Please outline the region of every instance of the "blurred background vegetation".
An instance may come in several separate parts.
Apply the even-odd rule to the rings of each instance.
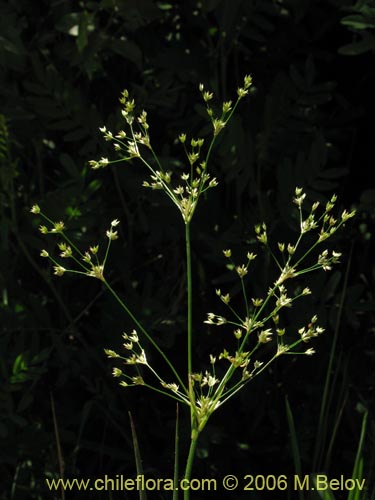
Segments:
[[[368,480],[364,499],[374,499],[375,428],[374,409],[375,357],[374,245],[375,187],[373,180],[373,111],[375,80],[375,7],[372,0],[186,0],[179,2],[144,0],[10,0],[0,3],[0,287],[1,291],[0,374],[0,499],[62,499],[62,495],[46,491],[44,477],[70,477],[135,476],[128,412],[134,416],[147,477],[172,477],[175,405],[142,389],[122,390],[113,378],[102,348],[119,348],[122,332],[133,327],[96,280],[54,277],[38,253],[48,244],[37,231],[38,221],[28,211],[37,202],[50,217],[64,220],[84,247],[99,240],[112,218],[121,218],[121,237],[112,248],[109,280],[177,363],[184,363],[185,278],[183,225],[167,198],[140,187],[145,174],[140,163],[92,173],[87,162],[110,153],[97,128],[105,124],[112,131],[121,126],[118,98],[125,86],[150,115],[152,143],[166,166],[179,167],[182,157],[175,139],[182,132],[204,136],[210,132],[198,89],[200,81],[213,90],[219,102],[231,98],[246,73],[253,76],[254,88],[216,147],[210,168],[221,182],[200,208],[193,223],[193,253],[196,308],[195,312],[196,364],[224,341],[222,330],[201,334],[206,311],[218,309],[215,286],[236,293],[236,285],[225,266],[222,249],[230,247],[238,258],[254,248],[253,225],[265,219],[275,242],[287,240],[295,234],[290,202],[295,186],[302,186],[311,198],[324,202],[336,192],[341,208],[358,208],[358,217],[334,240],[334,248],[343,252],[342,263],[331,273],[316,274],[310,283],[314,295],[289,317],[290,326],[295,328],[316,312],[327,332],[314,345],[318,353],[311,358],[285,357],[214,416],[199,444],[193,477],[219,477],[229,474],[285,474],[326,472],[331,478],[355,474]],[[65,498],[136,498],[119,492],[71,492]],[[267,279],[267,260],[252,277],[254,290],[260,292]],[[319,498],[313,495],[282,492],[280,498]],[[361,428],[365,434],[364,444],[357,452]],[[227,498],[249,498],[239,490]],[[335,492],[335,498],[348,498],[347,494]],[[182,415],[182,438],[187,429]],[[251,497],[266,498],[265,491]]]

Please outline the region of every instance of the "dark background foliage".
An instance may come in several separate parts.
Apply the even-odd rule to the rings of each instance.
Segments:
[[[214,416],[199,444],[193,477],[221,477],[227,474],[286,474],[291,477],[296,472],[286,412],[286,396],[293,412],[304,474],[324,471],[331,477],[352,474],[364,408],[369,411],[364,453],[364,473],[369,485],[367,498],[372,498],[375,435],[374,416],[374,245],[375,187],[373,181],[373,90],[375,86],[375,9],[371,1],[333,0],[187,0],[171,3],[140,0],[71,1],[67,0],[9,0],[0,4],[0,214],[1,220],[0,465],[1,499],[62,498],[60,493],[47,492],[43,478],[61,475],[58,446],[60,442],[65,477],[135,476],[128,412],[133,413],[147,477],[172,477],[175,405],[140,388],[127,391],[117,386],[102,348],[120,348],[121,332],[133,326],[96,280],[55,277],[39,254],[46,245],[29,210],[35,201],[55,220],[63,219],[84,247],[97,241],[114,218],[121,219],[121,238],[116,242],[110,262],[110,281],[180,367],[184,364],[185,277],[183,225],[165,197],[141,187],[146,172],[136,163],[92,173],[87,161],[111,154],[97,129],[104,124],[113,131],[121,125],[118,97],[125,86],[149,114],[153,144],[164,163],[178,169],[183,158],[175,140],[179,133],[207,135],[209,131],[198,89],[200,81],[213,90],[219,102],[233,96],[245,73],[253,74],[254,91],[243,103],[214,151],[211,168],[221,182],[199,209],[193,224],[196,369],[226,341],[221,330],[202,334],[205,312],[218,309],[215,286],[236,292],[236,283],[226,268],[221,249],[231,247],[238,259],[254,246],[253,225],[265,219],[275,243],[294,235],[290,202],[295,186],[303,186],[310,198],[325,202],[335,191],[341,207],[358,209],[357,217],[333,243],[343,254],[342,263],[331,273],[315,275],[310,283],[314,295],[289,317],[290,326],[298,326],[316,311],[327,332],[316,344],[317,354],[311,358],[283,358]],[[330,403],[323,442],[317,444],[320,405],[327,371],[332,372]],[[268,263],[266,259],[251,278],[253,290],[259,293],[268,281]],[[65,498],[136,498],[119,493],[71,492]],[[335,331],[338,335],[331,371],[327,368]],[[187,433],[185,413],[181,414],[181,441]],[[238,491],[229,498],[248,498]],[[266,491],[252,496],[266,499]]]

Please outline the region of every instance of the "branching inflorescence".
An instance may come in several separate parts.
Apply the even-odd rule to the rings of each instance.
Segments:
[[[307,286],[293,294],[286,286],[291,280],[310,272],[321,269],[327,271],[339,261],[340,253],[322,248],[322,244],[355,214],[344,210],[337,219],[332,214],[336,200],[334,195],[321,210],[318,202],[312,204],[306,215],[304,204],[306,196],[302,188],[296,188],[294,199],[299,218],[299,233],[295,242],[279,242],[275,252],[271,247],[265,222],[254,227],[256,237],[273,258],[277,271],[277,276],[263,297],[250,297],[247,277],[258,255],[248,251],[244,263],[237,264],[233,261],[231,249],[223,250],[224,257],[229,260],[231,268],[240,281],[243,299],[242,310],[232,306],[230,294],[217,289],[216,294],[229,312],[224,316],[209,311],[205,324],[230,328],[237,346],[234,352],[223,347],[218,355],[211,354],[205,369],[193,371],[192,347],[193,343],[191,258],[190,249],[190,225],[201,195],[218,184],[216,178],[210,175],[208,167],[211,152],[217,137],[229,122],[240,100],[248,94],[252,81],[250,76],[246,76],[242,87],[237,89],[237,101],[223,103],[220,116],[216,116],[210,104],[213,94],[205,90],[201,83],[200,89],[212,127],[212,137],[207,148],[203,138],[191,139],[189,147],[186,133],[177,137],[185,151],[188,167],[176,182],[172,171],[164,169],[152,147],[146,111],[136,115],[135,103],[125,89],[120,99],[126,129],[114,134],[104,127],[100,129],[106,141],[112,142],[119,159],[111,160],[103,157],[89,162],[93,169],[101,169],[117,163],[138,159],[146,166],[151,177],[143,183],[144,187],[164,191],[181,213],[185,228],[188,311],[187,309],[187,376],[183,377],[160,347],[113,289],[104,275],[112,241],[118,238],[116,227],[120,222],[114,219],[106,233],[107,242],[102,252],[98,243],[82,251],[68,237],[64,223],[51,221],[35,204],[30,211],[44,218],[44,224],[39,227],[41,234],[53,234],[58,236],[59,258],[42,249],[41,256],[52,260],[55,275],[74,273],[100,279],[134,322],[135,330],[123,334],[124,355],[109,349],[105,351],[109,358],[114,358],[122,364],[113,369],[113,374],[124,387],[143,385],[168,396],[189,407],[191,418],[191,447],[184,477],[190,477],[196,441],[212,413],[270,365],[279,356],[289,354],[313,355],[314,348],[305,346],[310,340],[323,332],[314,313],[307,325],[296,326],[296,332],[290,332],[281,324],[280,311],[292,307],[297,300],[312,293]],[[142,337],[146,337],[167,363],[171,371],[171,380],[164,380],[150,364],[142,343]],[[302,243],[307,233],[311,242],[307,249]],[[263,353],[262,346],[273,343],[274,347]],[[296,350],[300,344],[304,346],[302,350]]]

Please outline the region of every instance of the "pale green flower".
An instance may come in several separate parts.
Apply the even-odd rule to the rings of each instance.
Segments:
[[[40,213],[40,209],[39,205],[35,204],[34,204],[30,210],[30,212],[34,214],[38,214]]]

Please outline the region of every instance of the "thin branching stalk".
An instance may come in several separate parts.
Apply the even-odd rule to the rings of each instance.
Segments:
[[[183,388],[184,388],[185,392],[188,392],[183,382],[174,366],[167,356],[157,343],[148,333],[142,325],[137,319],[126,305],[117,294],[106,280],[103,281],[106,287],[127,314],[130,317],[137,327],[144,335],[155,348],[163,358],[171,369],[176,378]]]

